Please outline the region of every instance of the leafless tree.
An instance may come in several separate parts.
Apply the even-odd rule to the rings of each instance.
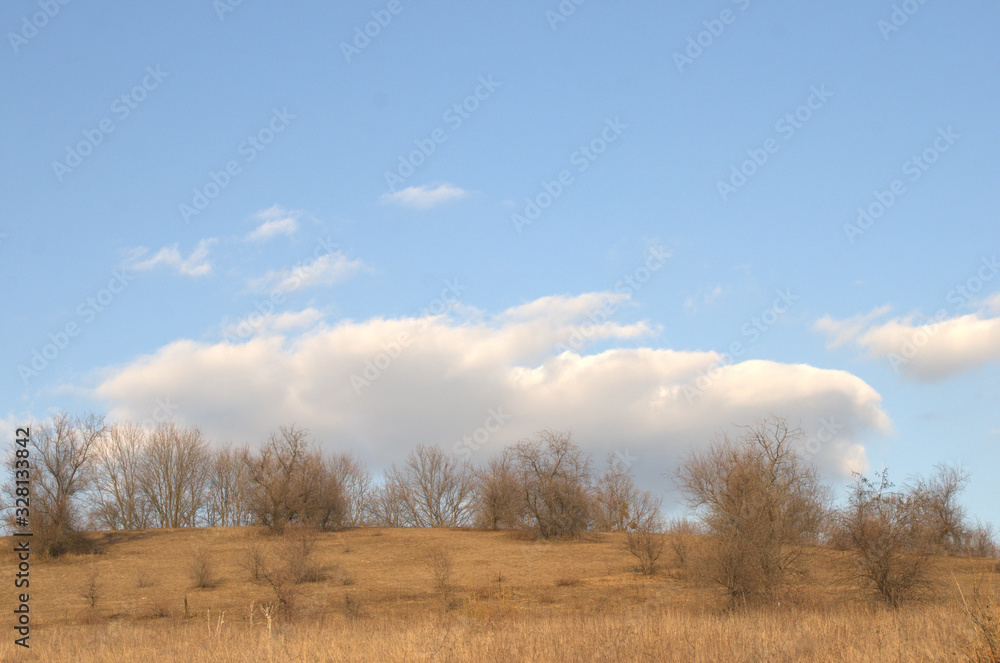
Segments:
[[[629,468],[615,454],[609,454],[606,469],[598,480],[594,490],[594,527],[600,531],[623,532],[634,528],[635,523],[646,522],[649,517],[659,512],[660,501],[646,491],[639,489]]]
[[[848,579],[857,583],[890,606],[898,607],[905,601],[917,598],[929,587],[931,566],[930,549],[921,533],[919,522],[919,507],[910,491],[893,491],[886,469],[872,480],[858,474],[851,489],[847,506],[840,512],[837,526],[853,556],[853,570]]]
[[[58,556],[74,545],[75,533],[80,530],[83,498],[93,480],[91,468],[93,451],[107,428],[102,417],[93,414],[73,419],[66,413],[58,413],[47,422],[31,427],[31,446],[30,525],[34,533],[37,547],[50,556]],[[10,506],[15,504],[16,490],[11,482],[7,492]]]
[[[195,526],[204,506],[210,471],[210,457],[207,442],[197,429],[180,427],[172,422],[159,425],[151,432],[141,475],[141,484],[154,521],[157,526],[170,528]]]
[[[141,484],[147,438],[146,433],[138,424],[126,423],[116,423],[109,427],[108,432],[95,447],[93,457],[94,486],[91,499],[92,515],[100,528],[107,529],[140,529],[148,527],[150,523],[149,510]]]
[[[250,480],[247,459],[250,452],[245,448],[235,449],[229,446],[224,446],[210,453],[210,471],[206,509],[206,523],[210,526],[237,527],[249,525],[251,521],[250,504]]]
[[[336,482],[341,486],[344,502],[343,525],[355,527],[369,525],[373,517],[374,488],[371,475],[360,459],[350,452],[337,452],[328,461],[331,474]]]
[[[666,546],[667,538],[664,531],[665,525],[661,512],[662,500],[649,491],[635,491],[631,497],[632,501],[626,508],[625,538],[623,548],[637,559],[637,571],[649,575],[655,573],[657,566]]]
[[[494,530],[516,528],[523,524],[524,507],[522,490],[513,457],[507,449],[500,454],[489,459],[484,467],[476,471],[474,501],[475,521],[478,526]]]
[[[404,500],[406,518],[409,525],[419,527],[453,527],[467,524],[471,518],[474,482],[472,469],[465,463],[461,463],[437,446],[418,445],[408,456],[402,469],[393,465],[386,474],[386,483],[393,487],[393,494]]]
[[[591,490],[592,476],[591,459],[572,441],[570,433],[542,431],[534,439],[522,440],[511,449],[515,465],[518,471],[527,521],[535,530],[537,535],[546,539],[564,536],[579,536],[589,527],[592,516]]]
[[[382,483],[375,488],[373,498],[373,523],[382,527],[403,527],[409,525],[409,510],[407,504],[407,489],[399,480],[398,475],[386,473],[383,477]]]
[[[273,434],[257,453],[248,455],[246,463],[250,484],[250,506],[255,522],[268,527],[275,533],[281,533],[288,524],[304,524],[319,527],[340,526],[344,510],[343,490],[319,452],[310,448],[306,431],[293,426],[282,426],[278,433]]]
[[[905,487],[914,510],[915,524],[920,530],[918,536],[922,537],[935,551],[953,554],[960,554],[964,552],[967,536],[966,511],[959,501],[959,497],[969,483],[970,477],[969,472],[959,467],[937,464],[935,468],[935,473],[928,478],[918,475],[912,478]]]
[[[802,431],[789,429],[784,418],[772,417],[742,428],[742,433],[736,439],[725,435],[704,452],[694,452],[680,467],[677,477],[688,504],[699,511],[706,530],[712,536],[713,554],[711,574],[714,580],[725,588],[733,605],[768,601],[781,588],[789,573],[797,570],[802,543],[813,540],[821,530],[828,496],[827,489],[820,484],[815,468],[805,464],[794,451],[793,444]]]

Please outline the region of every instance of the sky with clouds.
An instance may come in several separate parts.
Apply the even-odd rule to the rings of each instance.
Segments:
[[[966,498],[974,515],[994,520],[998,494],[990,478],[1000,460],[1000,280],[997,175],[1000,8],[993,3],[718,1],[709,4],[556,0],[514,4],[387,1],[336,4],[205,1],[168,6],[12,1],[0,8],[3,29],[0,186],[4,366],[0,417],[8,428],[56,411],[101,411],[116,419],[196,425],[218,442],[257,442],[281,424],[298,423],[329,449],[353,449],[376,470],[398,461],[418,443],[437,444],[475,462],[540,429],[567,430],[600,461],[609,453],[630,462],[644,486],[669,496],[677,460],[732,427],[774,413],[802,428],[801,452],[839,486],[854,471],[887,468],[898,481],[940,463],[962,463],[974,472]]]

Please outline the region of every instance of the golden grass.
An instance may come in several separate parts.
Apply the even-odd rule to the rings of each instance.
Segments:
[[[235,529],[190,529],[105,534],[104,555],[67,557],[31,567],[31,652],[14,646],[10,617],[0,647],[0,660],[108,662],[157,661],[686,661],[967,661],[983,629],[968,615],[979,615],[979,625],[996,623],[996,603],[981,603],[979,612],[969,612],[974,580],[970,560],[938,559],[939,584],[933,600],[894,612],[867,602],[836,581],[847,561],[842,553],[824,549],[807,550],[809,574],[797,582],[779,607],[758,611],[727,612],[719,592],[666,565],[666,570],[651,577],[637,574],[617,535],[594,535],[588,541],[547,543],[521,540],[503,533],[459,530],[359,529],[318,535],[315,557],[327,570],[325,581],[297,585],[293,615],[264,615],[275,596],[269,585],[247,581],[239,567],[239,550],[247,531]],[[193,589],[189,570],[192,553],[202,546],[213,555],[220,583],[213,588]],[[445,548],[453,559],[447,590],[439,588],[429,558]],[[9,579],[5,605],[14,605],[13,566],[7,555],[0,570]],[[98,573],[98,596],[93,609],[86,595],[94,570]]]

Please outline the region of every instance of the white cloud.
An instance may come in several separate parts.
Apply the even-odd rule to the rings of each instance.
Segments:
[[[258,292],[276,291],[285,293],[297,291],[305,288],[332,285],[346,280],[366,267],[361,259],[350,260],[340,251],[324,254],[308,262],[291,267],[268,271],[261,277],[249,281],[249,289]]]
[[[684,390],[723,359],[715,352],[685,352],[647,347],[616,348],[588,355],[554,349],[578,329],[595,304],[621,295],[597,293],[573,297],[554,297],[527,303],[496,315],[457,319],[454,312],[429,317],[319,323],[297,334],[282,334],[276,325],[267,325],[247,342],[236,344],[179,340],[110,372],[94,393],[120,418],[143,417],[153,399],[167,396],[179,405],[176,419],[199,427],[213,438],[257,442],[280,424],[296,423],[333,448],[359,449],[376,468],[401,459],[417,442],[436,443],[450,450],[483,426],[490,410],[499,408],[511,418],[471,456],[478,463],[506,445],[545,428],[573,430],[576,441],[602,459],[605,452],[620,450],[640,459],[634,469],[647,486],[660,490],[672,486],[666,477],[691,448],[706,444],[719,429],[772,413],[784,415],[812,436],[830,421],[838,432],[818,448],[815,459],[828,473],[841,474],[866,467],[863,439],[870,434],[891,428],[878,393],[858,377],[842,371],[753,360],[719,367],[710,388],[690,402]],[[596,324],[590,339],[630,339],[653,332],[647,324]]]
[[[469,192],[448,182],[434,187],[424,185],[420,186],[412,186],[390,194],[386,194],[382,196],[383,201],[421,209],[426,209],[452,201],[466,197]]]
[[[872,310],[866,314],[858,314],[847,319],[838,321],[828,315],[816,321],[814,329],[828,336],[827,348],[832,350],[840,347],[853,340],[876,319],[882,317],[891,310],[891,306],[885,305]]]
[[[943,380],[957,374],[1000,359],[1000,317],[989,317],[994,311],[996,296],[979,303],[983,309],[973,313],[949,317],[943,309],[931,318],[914,314],[877,322],[887,311],[889,307],[883,307],[863,316],[855,316],[845,321],[837,321],[827,316],[816,322],[815,329],[831,336],[830,348],[850,343],[865,351],[869,359],[885,360],[909,379],[930,382]]]
[[[131,251],[125,262],[126,267],[135,271],[146,271],[164,265],[174,269],[176,273],[189,276],[204,276],[212,273],[212,265],[208,258],[211,246],[218,240],[214,238],[200,240],[187,258],[182,257],[176,244],[170,247],[164,247],[151,257],[143,259],[148,253],[148,249],[144,247],[139,247]]]
[[[245,237],[245,241],[266,241],[278,235],[292,236],[299,228],[298,220],[302,215],[302,211],[290,211],[278,205],[274,205],[270,208],[256,213],[253,218],[263,222]]]

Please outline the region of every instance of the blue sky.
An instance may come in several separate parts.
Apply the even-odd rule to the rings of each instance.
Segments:
[[[5,371],[1,387],[7,426],[62,408],[147,421],[165,417],[200,427],[218,441],[253,442],[283,422],[307,426],[329,448],[355,448],[375,469],[398,460],[418,442],[437,443],[480,461],[504,445],[545,427],[570,429],[589,451],[628,456],[645,486],[666,492],[677,459],[721,430],[775,412],[802,426],[808,455],[835,482],[854,469],[887,467],[900,480],[937,462],[964,463],[975,473],[966,497],[974,514],[993,520],[997,494],[988,477],[1000,458],[1000,284],[996,195],[1000,8],[989,2],[762,3],[543,2],[522,4],[398,2],[340,4],[201,1],[172,7],[17,1],[0,10],[4,33],[1,186]]]

